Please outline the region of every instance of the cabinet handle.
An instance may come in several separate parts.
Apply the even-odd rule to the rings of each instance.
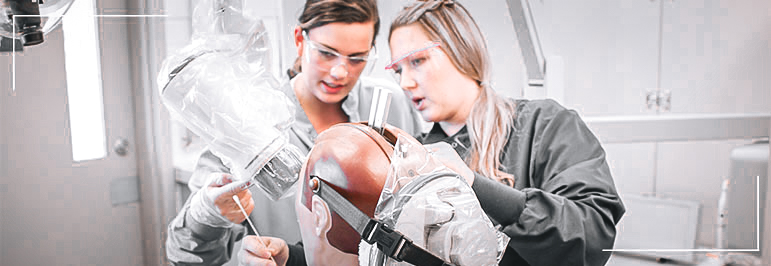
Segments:
[[[648,89],[646,93],[645,102],[646,106],[648,110],[665,111],[671,111],[671,91],[663,89]]]

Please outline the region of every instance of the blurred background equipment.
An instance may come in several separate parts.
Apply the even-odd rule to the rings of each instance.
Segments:
[[[9,51],[13,50],[18,51],[22,47],[15,47],[14,40],[19,40],[15,43],[25,46],[37,45],[44,42],[44,36],[57,26],[61,20],[63,15],[69,8],[74,0],[48,0],[42,1],[26,0],[2,0],[0,3],[0,35],[2,39],[2,44],[0,47],[0,51]]]

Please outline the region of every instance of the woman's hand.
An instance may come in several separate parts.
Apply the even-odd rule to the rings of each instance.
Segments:
[[[262,237],[258,239],[258,236],[250,235],[243,238],[241,248],[237,255],[239,265],[246,265],[285,266],[288,259],[289,250],[285,241],[279,238],[269,237]],[[260,243],[260,240],[265,243]]]
[[[206,195],[222,216],[226,218],[234,224],[241,224],[246,218],[238,206],[233,200],[232,196],[237,195],[247,214],[250,214],[254,208],[254,203],[251,192],[248,188],[251,184],[250,181],[236,181],[230,174],[224,173],[212,173],[209,177],[208,186],[204,187],[206,191]]]

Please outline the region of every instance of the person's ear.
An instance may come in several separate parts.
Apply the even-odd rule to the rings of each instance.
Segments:
[[[314,223],[314,233],[318,236],[322,238],[326,237],[326,233],[331,229],[331,214],[328,206],[326,202],[317,195],[313,195],[311,205],[311,211],[313,215]]]
[[[303,30],[299,25],[295,27],[293,37],[294,35],[294,42],[296,46],[298,58],[302,56],[304,41],[303,43],[304,39],[302,32]]]

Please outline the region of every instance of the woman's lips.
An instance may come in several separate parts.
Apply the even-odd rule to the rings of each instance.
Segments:
[[[341,91],[344,87],[344,85],[342,84],[330,84],[324,81],[322,81],[322,87],[324,91],[331,94],[335,94]]]
[[[423,111],[421,110],[425,109],[425,105],[424,100],[425,98],[416,97],[411,99],[415,107],[418,111]]]

